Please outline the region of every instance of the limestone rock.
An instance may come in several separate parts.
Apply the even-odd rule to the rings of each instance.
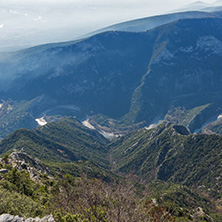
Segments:
[[[41,219],[38,217],[34,218],[30,218],[15,216],[8,214],[4,214],[0,215],[0,222],[55,222],[55,221],[52,215],[45,216],[45,217]]]

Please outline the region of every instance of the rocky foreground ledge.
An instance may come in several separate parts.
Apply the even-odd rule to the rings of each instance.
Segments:
[[[52,215],[45,216],[45,217],[41,219],[37,217],[35,218],[30,218],[15,216],[8,214],[4,214],[0,215],[0,222],[55,222],[55,221]]]

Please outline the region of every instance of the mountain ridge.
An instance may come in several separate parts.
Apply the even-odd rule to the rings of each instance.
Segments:
[[[187,19],[178,20],[145,32],[134,33],[124,32],[106,32],[76,42],[42,46],[21,51],[12,55],[14,63],[0,62],[1,72],[14,77],[11,82],[0,82],[6,86],[5,90],[1,87],[2,93],[15,100],[33,100],[27,112],[36,118],[40,118],[44,115],[48,116],[61,115],[76,116],[82,120],[94,115],[100,114],[114,120],[116,126],[138,124],[142,126],[151,124],[157,119],[165,116],[172,106],[183,106],[187,109],[191,109],[211,103],[217,104],[216,110],[220,105],[221,97],[218,93],[221,85],[220,76],[220,60],[222,53],[222,46],[221,17],[207,17],[209,18]],[[209,115],[214,115],[216,111],[212,111]],[[16,70],[13,75],[12,69]]]

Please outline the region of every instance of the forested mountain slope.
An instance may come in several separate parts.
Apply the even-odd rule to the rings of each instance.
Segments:
[[[10,98],[20,103],[25,100],[29,105],[26,111],[27,118],[39,118],[43,116],[64,115],[74,115],[81,119],[97,114],[101,114],[116,121],[115,125],[123,125],[127,126],[138,123],[142,126],[151,124],[156,120],[164,117],[172,106],[181,106],[190,109],[208,104],[214,104],[214,108],[204,116],[204,120],[220,113],[221,93],[221,72],[222,40],[221,19],[219,15],[216,17],[212,17],[193,19],[181,19],[145,32],[134,33],[126,32],[107,32],[74,42],[45,45],[6,55],[0,62],[1,74],[1,85],[0,89],[2,97],[6,102]],[[13,130],[26,122],[25,116],[17,125],[12,127],[8,126],[9,130]],[[192,131],[196,130],[195,126]]]

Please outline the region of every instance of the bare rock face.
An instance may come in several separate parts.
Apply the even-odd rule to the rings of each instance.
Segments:
[[[41,219],[37,217],[35,218],[30,218],[15,216],[8,214],[4,214],[0,215],[0,222],[55,222],[55,221],[52,215],[45,216],[45,217]]]

